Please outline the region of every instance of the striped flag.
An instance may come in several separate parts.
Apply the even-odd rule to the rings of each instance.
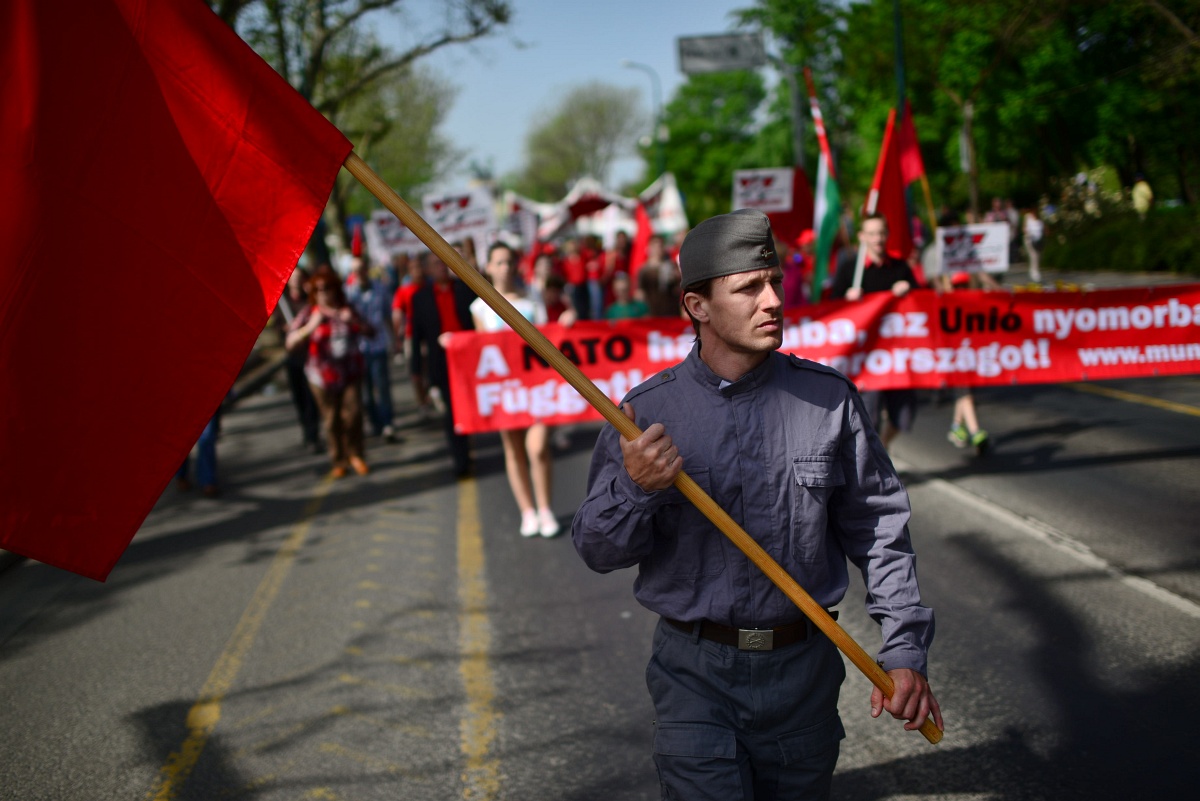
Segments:
[[[805,68],[804,73],[809,88],[811,112],[821,152],[818,158],[817,185],[814,201],[814,217],[813,228],[816,235],[816,249],[810,296],[812,302],[818,302],[828,273],[828,269],[838,231],[841,211],[840,193],[836,180],[831,151],[810,70]]]

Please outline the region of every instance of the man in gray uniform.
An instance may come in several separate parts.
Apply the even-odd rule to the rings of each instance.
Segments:
[[[697,333],[697,344],[683,362],[658,374],[626,395],[622,409],[645,433],[630,442],[606,425],[594,451],[586,499],[573,520],[573,543],[588,566],[600,573],[638,565],[634,591],[639,602],[660,615],[646,678],[657,716],[654,751],[665,799],[827,799],[843,731],[836,705],[845,670],[835,645],[671,484],[683,469],[824,607],[840,603],[848,586],[847,557],[864,572],[868,613],[882,625],[883,645],[877,657],[896,685],[891,699],[872,693],[872,716],[886,710],[915,730],[929,713],[940,728],[940,710],[925,678],[927,653],[934,631],[932,611],[921,605],[908,530],[909,500],[851,382],[831,368],[777,352],[782,342],[782,274],[765,214],[744,210],[708,219],[690,232],[680,251],[685,306]]]

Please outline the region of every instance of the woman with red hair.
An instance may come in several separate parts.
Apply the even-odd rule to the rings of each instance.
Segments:
[[[328,440],[334,478],[346,476],[348,466],[361,476],[369,471],[363,456],[363,422],[360,389],[364,362],[359,347],[359,334],[371,334],[368,326],[347,301],[340,277],[328,264],[322,264],[314,271],[305,288],[312,302],[291,322],[286,340],[287,350],[294,351],[307,346],[305,374],[318,405]]]

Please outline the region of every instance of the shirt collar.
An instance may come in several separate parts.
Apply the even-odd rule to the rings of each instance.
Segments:
[[[773,352],[759,366],[732,382],[714,373],[700,357],[700,348],[697,344],[689,353],[683,364],[691,373],[695,380],[725,397],[729,397],[761,386],[771,375],[778,351]]]

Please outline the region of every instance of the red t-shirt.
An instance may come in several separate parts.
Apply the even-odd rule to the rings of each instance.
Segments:
[[[434,284],[433,289],[438,309],[442,333],[464,331],[459,319],[453,283]]]
[[[545,309],[547,317],[547,322],[553,323],[558,321],[562,314],[569,308],[564,301],[560,299],[555,302],[545,304]]]
[[[581,253],[576,253],[565,256],[561,263],[561,268],[565,279],[568,284],[579,285],[585,283],[587,279],[586,262],[584,257]]]
[[[401,310],[405,317],[405,336],[411,338],[413,329],[412,310],[412,299],[417,290],[423,286],[422,282],[413,281],[398,288],[394,296],[392,308]]]

